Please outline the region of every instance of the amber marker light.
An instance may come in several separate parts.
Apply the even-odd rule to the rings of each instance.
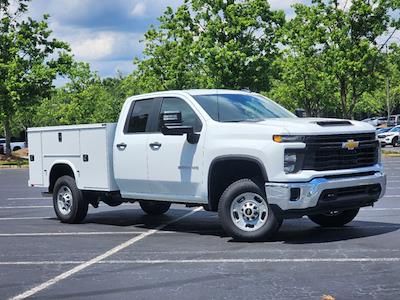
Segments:
[[[273,135],[273,140],[278,143],[281,143],[282,141],[282,136],[280,135]]]

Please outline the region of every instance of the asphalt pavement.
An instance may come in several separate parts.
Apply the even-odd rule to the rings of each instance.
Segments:
[[[126,299],[322,299],[323,295],[330,295],[336,299],[397,299],[400,293],[400,158],[387,158],[383,161],[388,178],[387,194],[372,208],[363,208],[353,222],[342,228],[323,229],[317,226],[306,218],[285,221],[275,238],[271,241],[251,243],[235,242],[223,232],[216,214],[197,209],[191,209],[174,205],[166,215],[159,217],[151,217],[144,214],[137,204],[127,204],[112,208],[104,205],[96,209],[91,207],[88,216],[83,224],[62,224],[55,218],[51,198],[41,198],[41,190],[27,187],[28,171],[24,169],[0,170],[0,299]]]

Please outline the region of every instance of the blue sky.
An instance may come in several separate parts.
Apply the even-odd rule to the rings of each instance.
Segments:
[[[141,56],[143,45],[140,41],[150,24],[156,24],[158,16],[162,14],[167,6],[176,7],[183,3],[183,0],[32,0],[29,14],[35,18],[39,18],[46,13],[50,14],[50,26],[56,37],[69,43],[77,60],[89,62],[94,70],[98,72],[101,77],[114,76],[119,69],[124,74],[129,74],[133,69],[132,61],[135,56]],[[282,9],[290,14],[290,4],[300,1],[286,0],[272,0],[270,2],[273,9]]]

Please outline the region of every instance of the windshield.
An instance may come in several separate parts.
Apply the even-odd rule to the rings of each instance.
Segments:
[[[389,132],[399,132],[400,131],[400,127],[395,127],[391,129],[390,128]]]
[[[259,95],[242,94],[238,93],[239,94],[220,94],[198,95],[193,95],[194,98],[210,116],[213,120],[223,122],[234,122],[251,121],[255,122],[271,118],[292,118],[296,116],[274,102],[266,98]]]

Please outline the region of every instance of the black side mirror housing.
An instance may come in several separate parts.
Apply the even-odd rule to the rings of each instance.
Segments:
[[[165,135],[182,135],[187,134],[187,141],[192,144],[197,143],[200,135],[195,133],[193,126],[186,126],[182,125],[182,115],[180,111],[164,111],[160,116],[161,132]]]
[[[306,112],[305,110],[301,108],[297,108],[296,110],[295,108],[295,115],[300,118],[302,118],[306,117]]]

